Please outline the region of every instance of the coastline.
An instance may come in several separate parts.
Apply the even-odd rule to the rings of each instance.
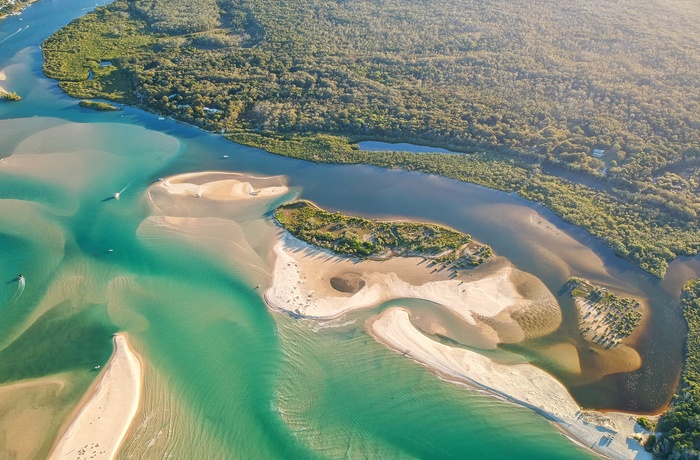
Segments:
[[[411,324],[408,312],[401,307],[393,307],[366,321],[366,330],[379,342],[388,348],[409,358],[434,372],[443,380],[464,385],[470,388],[534,411],[548,420],[566,436],[583,447],[611,459],[634,459],[653,458],[632,436],[641,435],[646,432],[637,425],[635,415],[616,412],[605,413],[581,410],[564,386],[550,375],[531,364],[503,365],[467,349],[451,347],[434,341],[425,336]]]
[[[526,298],[521,292],[537,292],[536,283],[530,280],[529,289],[516,288],[514,277],[520,272],[502,259],[464,274],[462,278],[450,279],[447,273],[432,267],[419,258],[397,257],[382,261],[358,260],[336,255],[298,240],[282,230],[273,249],[274,261],[271,286],[262,296],[270,309],[295,317],[318,321],[334,320],[356,310],[373,307],[392,299],[415,298],[436,303],[452,312],[471,329],[472,342],[463,344],[485,349],[495,349],[499,343],[523,341],[527,331],[514,318],[531,308],[535,308],[534,318],[546,316],[552,312],[546,309],[537,310],[542,304]],[[386,347],[411,359],[432,371],[441,379],[462,385],[505,401],[534,411],[548,420],[567,437],[588,450],[612,459],[652,459],[635,437],[641,438],[649,434],[636,423],[637,417],[633,414],[614,412],[606,413],[582,410],[561,383],[548,373],[530,364],[505,365],[465,348],[450,346],[433,340],[411,323],[409,312],[403,308],[393,306],[368,320],[365,327],[370,336]],[[561,323],[561,315],[555,322],[539,329],[542,336]],[[345,292],[339,291],[332,281],[343,277]]]
[[[130,348],[126,333],[119,333],[114,336],[114,353],[100,376],[83,398],[69,420],[67,428],[61,430],[61,435],[57,438],[48,459],[62,459],[74,455],[79,459],[100,457],[111,459],[115,457],[128,432],[140,406],[143,383],[142,367],[142,358]]]

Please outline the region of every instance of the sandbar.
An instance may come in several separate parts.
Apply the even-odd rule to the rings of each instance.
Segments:
[[[547,373],[530,364],[520,364],[506,365],[497,363],[488,358],[470,350],[448,346],[434,341],[420,332],[411,324],[409,314],[405,309],[394,307],[367,321],[366,326],[370,334],[387,347],[408,357],[435,372],[443,379],[464,384],[483,391],[509,402],[534,410],[555,424],[561,430],[584,446],[607,457],[617,459],[631,459],[652,458],[633,437],[644,435],[644,430],[636,424],[636,417],[630,414],[614,413],[605,414],[598,412],[581,410],[563,385]]]
[[[191,173],[178,175],[165,179],[160,185],[173,195],[204,197],[214,200],[223,200],[232,201],[248,199],[258,197],[272,197],[281,195],[287,192],[288,188],[282,185],[257,188],[250,181],[254,179],[270,179],[268,178],[258,178],[236,173],[225,173],[205,172],[203,173]],[[220,179],[205,181],[212,176],[224,176]]]
[[[114,336],[115,351],[98,380],[83,399],[87,401],[79,405],[80,409],[67,428],[58,438],[49,458],[53,460],[62,459],[114,458],[127,434],[130,426],[139,409],[142,389],[142,366],[139,357],[130,349],[126,334],[121,333]]]
[[[517,269],[498,256],[486,265],[455,277],[438,266],[417,257],[396,257],[385,260],[360,260],[339,256],[300,241],[286,232],[282,232],[272,251],[275,257],[272,284],[263,297],[270,308],[296,317],[322,321],[335,319],[356,310],[376,306],[389,300],[408,298],[422,299],[441,305],[474,330],[474,343],[461,343],[479,348],[494,348],[500,343],[513,343],[550,333],[561,324],[561,313],[558,303],[540,280]],[[535,411],[553,423],[568,437],[588,449],[613,459],[651,458],[638,441],[648,434],[638,425],[634,414],[595,412],[581,409],[563,384],[546,372],[531,364],[502,364],[467,348],[449,346],[432,339],[411,322],[409,310],[392,307],[367,321],[367,330],[378,342],[430,369],[443,379],[461,384]],[[579,373],[578,364],[568,371]]]

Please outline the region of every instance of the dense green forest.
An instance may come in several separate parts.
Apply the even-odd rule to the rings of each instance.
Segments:
[[[700,11],[689,0],[666,0],[652,3],[630,0],[592,5],[574,0],[501,1],[465,0],[297,0],[286,2],[234,0],[190,0],[119,0],[63,28],[44,44],[45,74],[61,81],[60,86],[74,97],[101,97],[137,105],[219,132],[225,131],[230,139],[305,160],[364,163],[436,173],[518,193],[545,206],[606,242],[619,255],[660,277],[671,259],[699,252],[700,172],[700,48]],[[362,139],[405,141],[479,154],[454,156],[371,153],[354,150],[351,144]],[[110,60],[114,66],[99,67],[102,60]]]
[[[121,109],[113,105],[108,103],[95,101],[86,100],[82,100],[78,103],[80,107],[100,111],[117,111]]]
[[[473,242],[470,236],[438,225],[422,223],[402,222],[385,222],[328,212],[305,200],[300,200],[280,206],[275,210],[275,218],[285,229],[298,238],[317,247],[329,249],[336,253],[361,258],[385,258],[393,256],[420,256],[438,263],[454,271],[481,264],[491,256],[492,252],[490,247]]]
[[[689,328],[686,344],[686,358],[682,376],[681,388],[678,394],[674,399],[671,407],[661,418],[657,427],[658,437],[654,436],[647,441],[647,448],[653,451],[656,456],[665,459],[688,459],[700,457],[700,399],[700,278],[687,282],[683,289],[683,312]]]

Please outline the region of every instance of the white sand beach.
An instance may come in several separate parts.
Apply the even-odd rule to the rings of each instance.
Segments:
[[[630,414],[611,413],[607,414],[581,410],[563,385],[547,373],[529,364],[506,365],[497,363],[473,351],[449,346],[433,341],[415,328],[410,321],[409,313],[401,308],[392,308],[367,321],[367,329],[379,342],[425,366],[447,380],[466,384],[502,399],[536,411],[554,423],[564,432],[585,446],[607,457],[617,459],[639,459],[651,457],[632,436],[643,434],[643,429],[636,424],[636,417]]]
[[[114,338],[115,351],[99,378],[80,404],[80,409],[67,428],[58,438],[49,458],[53,460],[66,459],[80,460],[94,458],[111,459],[115,457],[139,408],[142,386],[142,367],[139,357],[130,349],[126,334],[117,334]]]
[[[473,329],[479,337],[469,344],[480,348],[495,348],[498,343],[513,342],[550,333],[561,324],[561,310],[552,295],[538,279],[520,271],[502,259],[454,278],[420,258],[398,257],[385,260],[358,260],[334,255],[327,251],[314,248],[283,232],[273,251],[275,258],[272,285],[263,295],[269,308],[298,317],[324,321],[337,318],[355,310],[372,307],[392,299],[411,298],[427,300],[447,308]],[[652,458],[635,438],[647,435],[632,414],[606,413],[582,410],[561,383],[546,372],[530,364],[500,364],[481,354],[434,341],[411,323],[408,310],[392,307],[367,322],[368,332],[379,342],[425,366],[446,380],[463,384],[535,411],[554,423],[563,433],[583,446],[609,458],[620,459]],[[630,362],[633,368],[642,363]],[[571,372],[581,372],[575,366]]]
[[[386,260],[358,260],[336,256],[326,251],[313,248],[287,234],[274,247],[275,261],[272,284],[265,294],[266,302],[274,309],[302,317],[326,320],[336,318],[355,310],[372,307],[389,300],[404,298],[422,299],[439,304],[452,311],[468,325],[478,326],[483,339],[491,342],[491,347],[503,342],[520,342],[526,337],[536,337],[552,332],[561,324],[561,312],[553,296],[539,280],[514,268],[503,260],[480,272],[479,277],[469,273],[452,278],[449,273],[419,257],[397,257]]]

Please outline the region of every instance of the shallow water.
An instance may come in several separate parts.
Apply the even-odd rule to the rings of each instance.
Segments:
[[[127,331],[146,361],[144,408],[121,454],[122,458],[336,458],[464,458],[466,451],[474,458],[581,458],[589,456],[534,413],[440,380],[425,369],[374,342],[363,330],[364,313],[336,323],[320,325],[268,312],[255,285],[268,282],[270,238],[278,230],[263,217],[285,197],[234,207],[196,198],[161,203],[161,214],[188,218],[189,232],[155,223],[147,189],[159,178],[186,171],[238,171],[263,176],[283,175],[293,192],[329,208],[373,217],[410,218],[439,222],[470,233],[520,268],[540,278],[561,302],[565,323],[551,336],[515,349],[556,373],[586,406],[653,411],[664,405],[674,390],[680,366],[683,324],[677,299],[682,281],[700,272],[698,258],[674,263],[664,281],[655,280],[612,254],[598,242],[540,208],[512,195],[433,176],[360,166],[322,166],[279,157],[228,142],[199,130],[129,108],[115,114],[83,110],[41,74],[40,42],[53,31],[95,4],[87,1],[43,0],[0,25],[0,66],[8,78],[1,85],[25,98],[17,104],[0,103],[0,328],[0,383],[64,374],[73,382],[36,434],[52,439],[66,415],[95,376],[89,370],[108,361],[113,331]],[[562,342],[584,351],[586,345],[576,338],[573,305],[560,289],[570,275],[584,276],[622,292],[629,292],[649,304],[649,326],[636,340],[645,365],[638,371],[599,378],[599,370],[591,363],[588,375],[573,377],[539,351]],[[18,298],[18,272],[25,276],[26,286]],[[427,305],[416,303],[413,310],[426,312]],[[32,26],[10,37],[21,24]]]

